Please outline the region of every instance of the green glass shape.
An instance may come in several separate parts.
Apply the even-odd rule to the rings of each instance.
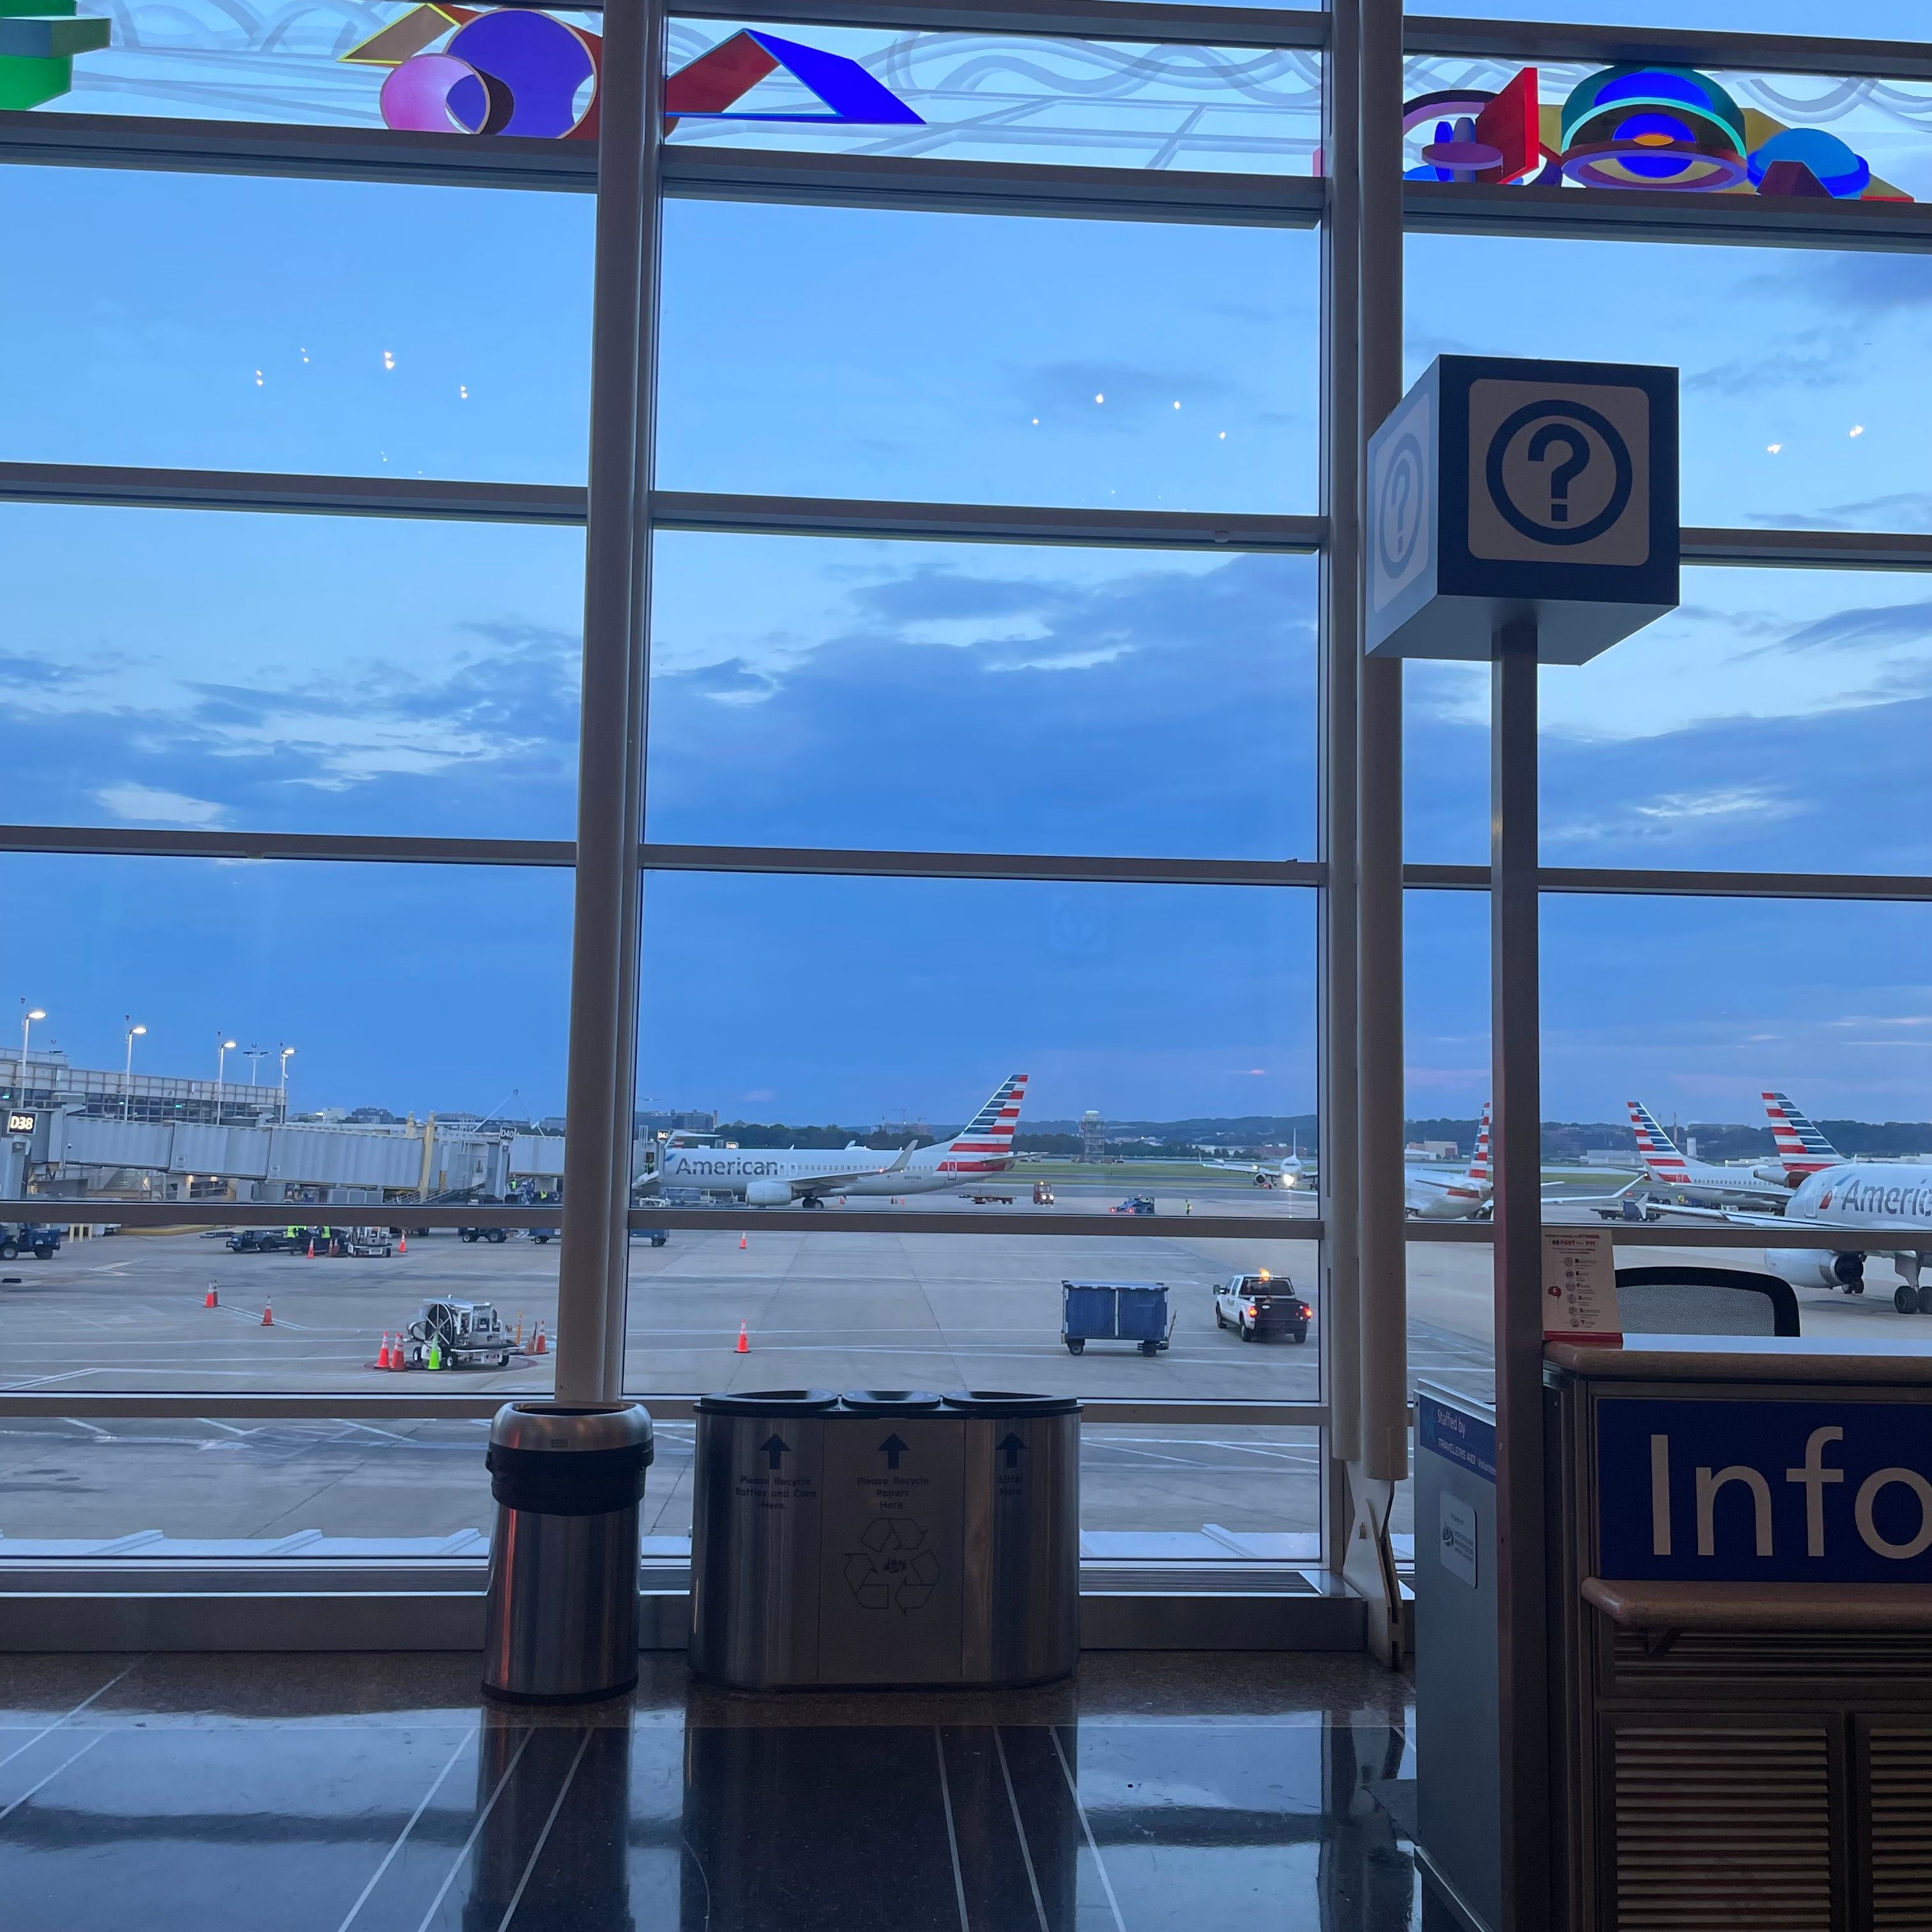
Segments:
[[[0,110],[17,110],[34,108],[69,92],[72,83],[72,59],[65,57],[40,58],[0,57]]]
[[[112,22],[104,16],[25,18],[0,16],[0,58],[65,58],[105,48],[109,44]]]

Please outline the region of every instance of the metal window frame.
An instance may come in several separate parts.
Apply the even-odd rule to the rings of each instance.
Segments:
[[[1092,1402],[1095,1422],[1240,1420],[1334,1429],[1336,1455],[1358,1444],[1361,1396],[1390,1382],[1388,1321],[1406,1312],[1400,1294],[1383,1295],[1376,1335],[1352,1356],[1360,1275],[1355,1242],[1357,1120],[1402,1107],[1380,1061],[1367,1071],[1378,1091],[1364,1094],[1355,985],[1360,784],[1387,774],[1385,730],[1366,737],[1354,662],[1359,445],[1385,389],[1388,332],[1400,313],[1400,254],[1404,232],[1533,232],[1761,245],[1932,249],[1932,209],[1804,208],[1646,194],[1594,196],[1411,184],[1395,191],[1392,220],[1382,150],[1401,52],[1600,62],[1658,58],[1720,68],[1932,80],[1932,46],[1410,17],[1386,0],[1338,0],[1333,14],[1256,8],[958,3],[958,0],[774,0],[748,15],[727,0],[643,0],[629,23],[647,50],[672,16],[1329,52],[1324,179],[666,147],[639,140],[636,256],[641,310],[665,197],[1322,229],[1323,249],[1323,512],[1316,517],[884,502],[654,491],[647,451],[604,462],[591,488],[0,463],[0,501],[595,526],[600,500],[646,530],[1317,554],[1322,560],[1322,816],[1318,856],[1282,862],[640,844],[619,837],[615,870],[602,860],[604,991],[635,982],[638,935],[621,909],[640,868],[808,875],[1291,886],[1317,892],[1325,1218],[1220,1217],[1196,1224],[1238,1238],[1323,1242],[1334,1347],[1323,1350],[1323,1400],[1313,1404]],[[599,157],[584,146],[110,116],[0,113],[0,162],[572,192],[597,192]],[[578,867],[578,842],[0,826],[0,853]],[[1817,901],[1932,901],[1932,878],[1543,868],[1543,891]],[[498,1397],[0,1394],[0,1414],[486,1414]],[[1760,567],[1932,570],[1932,536],[1840,531],[1686,530],[1686,562]],[[1159,1238],[1168,1223],[1068,1214],[760,1212],[757,1225],[779,1230]],[[716,1226],[710,1210],[602,1209],[597,1293],[576,1294],[604,1335],[584,1387],[610,1390],[609,1339],[622,1316],[621,1226]],[[623,657],[641,725],[638,545],[604,546],[622,560],[592,563],[592,596],[619,614],[592,654]],[[112,1204],[128,1225],[248,1225],[260,1204]],[[1761,1246],[1762,1231],[1708,1227],[1617,1226],[1630,1246]],[[548,1225],[556,1209],[409,1207],[412,1225]],[[1487,868],[1401,866],[1406,890],[1488,890]],[[662,61],[618,65],[634,125],[648,130]],[[1366,352],[1377,374],[1361,391],[1366,291],[1396,292]],[[1488,1241],[1477,1224],[1408,1224],[1406,1241]],[[648,422],[650,328],[631,328],[640,422]],[[631,790],[586,792],[585,820],[609,830],[613,801]],[[622,364],[620,326],[599,372]],[[626,751],[634,788],[644,778],[640,752]]]

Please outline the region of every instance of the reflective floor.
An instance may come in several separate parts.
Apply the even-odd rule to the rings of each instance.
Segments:
[[[584,1709],[527,1714],[482,1706],[470,1656],[0,1657],[0,1924],[14,1932],[88,1932],[93,1928],[277,1928],[277,1932],[484,1932],[677,1928],[677,1932],[1392,1932],[1420,1922],[1406,1816],[1413,1767],[1408,1684],[1352,1658],[1096,1653],[1072,1685],[1010,1696],[740,1697],[688,1686],[680,1657],[651,1655],[635,1696]]]

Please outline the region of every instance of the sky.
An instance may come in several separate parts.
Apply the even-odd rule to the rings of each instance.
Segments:
[[[648,834],[656,840],[1245,857],[1313,855],[1316,568],[1304,557],[663,534],[655,544]],[[1316,245],[1310,233],[674,202],[666,214],[658,480],[667,489],[1300,513],[1316,507]],[[563,528],[0,506],[12,590],[0,639],[0,818],[17,822],[566,838],[574,819],[582,536]],[[36,274],[0,289],[0,356],[47,379],[0,388],[0,452],[16,459],[575,482],[584,475],[592,204],[580,196],[14,168],[0,182],[9,234]],[[1250,890],[657,876],[647,884],[640,1094],[754,1118],[963,1118],[1006,1073],[1028,1070],[1039,1117],[1303,1112],[1313,1103],[1314,920],[1309,896]],[[561,1112],[568,976],[569,880],[549,871],[0,858],[11,908],[0,1051],[18,998],[49,1010],[34,1036],[113,1066],[138,1020],[137,1067],[207,1075],[219,1038],[294,1043],[293,1104]],[[1928,871],[1925,762],[1932,590],[1914,574],[1688,570],[1681,610],[1591,666],[1544,680],[1544,850],[1554,863]],[[1924,338],[1932,262],[1882,255],[1426,236],[1408,247],[1408,376],[1449,350],[1660,362],[1682,368],[1687,522],[1932,529]],[[1932,1114],[1926,909],[1560,899],[1545,916],[1546,1114],[1614,1120],[1623,1100],[1742,1120],[1771,1084],[1816,1114]],[[1407,950],[1411,1112],[1472,1115],[1486,1093],[1487,948],[1480,898],[1412,894]],[[1405,779],[1410,857],[1480,862],[1486,832],[1486,673],[1462,666],[1411,666]],[[1705,7],[1690,23],[1802,31],[1796,8]]]

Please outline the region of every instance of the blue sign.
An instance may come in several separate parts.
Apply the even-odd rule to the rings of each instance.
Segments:
[[[1534,620],[1540,662],[1579,664],[1675,607],[1678,599],[1678,372],[1649,366],[1449,356],[1438,357],[1370,440],[1366,499],[1366,646],[1371,655],[1487,659],[1504,623]]]
[[[1604,1397],[1595,1405],[1600,1574],[1606,1579],[1730,1582],[1922,1582],[1932,1580],[1932,1406],[1922,1401],[1775,1401]]]
[[[1426,1395],[1418,1397],[1418,1442],[1420,1450],[1439,1456],[1492,1484],[1496,1481],[1496,1432],[1493,1424]]]

